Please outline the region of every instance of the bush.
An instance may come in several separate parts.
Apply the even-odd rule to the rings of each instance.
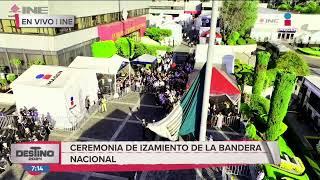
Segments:
[[[320,49],[315,47],[311,47],[313,48],[298,48],[298,52],[299,51],[305,54],[315,56],[320,56]]]
[[[232,39],[228,39],[227,42],[228,45],[236,45],[236,41],[235,41]]]
[[[245,64],[240,62],[240,60],[236,59],[235,64],[234,70],[234,74],[236,78],[238,84],[241,85],[247,85],[251,86],[253,85],[253,81],[254,69],[252,65]]]
[[[280,4],[282,5],[278,6],[278,9],[281,10],[291,10],[291,8],[290,4]]]
[[[256,140],[263,140],[257,135],[257,131],[255,127],[252,123],[249,123],[246,128],[246,135],[249,139]]]
[[[168,29],[161,29],[157,27],[150,27],[152,28],[147,28],[146,33],[145,31],[145,35],[149,37],[154,40],[159,42],[165,38],[163,37],[170,37],[172,35],[172,31]]]
[[[246,38],[247,44],[256,44],[256,41],[255,40],[251,38],[247,38],[247,40]]]
[[[260,115],[268,114],[268,113],[270,109],[270,100],[264,97],[260,96],[253,95],[251,96],[250,109],[254,111],[255,111]]]
[[[297,54],[297,53],[289,51],[290,52],[287,52],[279,58],[276,62],[276,68],[285,72],[293,73],[297,75],[298,76],[306,76],[310,74],[309,66],[308,65],[304,60],[304,59]]]
[[[250,106],[246,103],[241,103],[240,108],[241,113],[248,119],[252,116],[252,114]]]
[[[254,78],[254,82],[252,90],[252,94],[255,95],[260,96],[265,86],[266,76],[267,66],[271,55],[269,52],[265,51],[259,51],[257,54],[255,71]]]
[[[300,12],[302,8],[303,7],[299,5],[295,5],[297,6],[294,6],[294,10]]]
[[[160,46],[150,45],[144,44],[140,42],[137,42],[135,46],[135,51],[134,58],[138,57],[144,54],[149,54],[155,56],[157,55],[157,50],[164,50],[168,52],[171,52],[173,49],[171,47],[167,46]]]
[[[320,51],[320,47],[311,47],[311,49],[316,51]]]
[[[12,73],[11,73],[7,75],[6,78],[11,84],[16,78],[16,75]]]
[[[113,56],[113,55],[117,53],[117,49],[114,42],[111,40],[106,41],[94,42],[91,46],[92,53],[93,57],[98,57],[109,58]]]
[[[276,79],[277,72],[280,71],[276,68],[272,69],[267,70],[266,79],[265,88],[267,88],[274,85],[274,82]]]
[[[116,40],[115,45],[118,51],[118,55],[122,56],[126,58],[131,59],[134,55],[135,49],[134,49],[135,44],[134,40],[130,38],[123,37]]]
[[[287,128],[287,126],[282,122],[284,118],[287,113],[288,106],[291,98],[292,93],[296,83],[296,76],[295,74],[279,72],[278,71],[275,83],[274,90],[272,94],[270,109],[268,118],[268,122],[267,139],[270,140],[277,140],[279,136],[285,132]]]
[[[8,84],[6,79],[0,79],[0,85],[2,86],[6,86]]]
[[[245,45],[246,43],[246,42],[243,38],[239,38],[237,41],[238,44],[241,45]]]
[[[238,42],[237,41],[240,37],[240,33],[238,32],[232,32],[228,39],[232,39],[234,42]]]

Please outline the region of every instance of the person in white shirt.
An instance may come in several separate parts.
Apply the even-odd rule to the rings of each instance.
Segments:
[[[160,73],[162,70],[162,66],[160,66],[157,68],[157,72]]]
[[[161,80],[159,84],[160,88],[161,87],[165,86],[165,84],[163,80]]]
[[[222,112],[218,112],[220,113],[217,115],[218,120],[217,118],[217,128],[220,129],[222,128],[224,116],[223,117]]]

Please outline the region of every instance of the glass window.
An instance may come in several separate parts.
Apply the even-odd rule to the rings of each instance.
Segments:
[[[3,27],[1,19],[0,22],[0,32],[3,32]]]
[[[278,39],[282,38],[281,37],[281,33],[278,33]]]
[[[290,38],[290,34],[288,32],[286,35],[286,39],[289,39]]]
[[[311,92],[309,99],[309,103],[319,114],[320,112],[320,99],[315,93]]]
[[[284,39],[285,37],[285,33],[282,33],[282,37],[280,38]]]
[[[293,39],[294,35],[293,32],[290,36],[290,39]]]

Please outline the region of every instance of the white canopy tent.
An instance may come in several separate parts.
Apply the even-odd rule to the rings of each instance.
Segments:
[[[172,21],[173,22],[168,22],[161,25],[160,28],[163,29],[170,29],[172,31],[172,35],[170,37],[166,37],[164,40],[164,45],[177,46],[181,44],[182,42],[182,27],[181,25],[176,23]]]
[[[114,84],[115,94],[116,92],[116,76],[118,73],[123,64],[124,63],[128,63],[129,67],[129,79],[130,77],[131,71],[130,62],[129,60],[118,55],[114,55],[110,58],[99,58],[93,57],[77,56],[69,66],[70,68],[85,69],[91,70],[95,72],[96,73],[112,75],[114,78]]]
[[[143,54],[132,61],[133,64],[156,64],[157,62],[157,57],[147,54]]]
[[[84,119],[86,114],[85,103],[87,96],[91,102],[97,102],[98,81],[97,81],[95,73],[91,71],[70,68],[58,66],[33,65],[13,82],[11,85],[16,102],[17,109],[25,107],[30,108],[35,107],[41,115],[49,116],[54,123],[56,128],[62,129],[67,128],[72,128],[83,119]]]

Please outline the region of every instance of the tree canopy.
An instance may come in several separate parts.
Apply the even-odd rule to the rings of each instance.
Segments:
[[[146,33],[145,31],[145,35],[156,41],[158,41],[158,42],[164,39],[164,37],[168,37],[172,35],[172,31],[169,29],[162,29],[155,27],[150,27],[152,28],[147,28]]]
[[[133,39],[125,37],[121,37],[123,38],[119,38],[115,43],[115,45],[118,50],[118,55],[122,56],[126,58],[130,59],[134,56],[135,42]]]
[[[117,53],[117,49],[114,42],[110,40],[106,41],[94,42],[91,46],[93,57],[102,57],[109,58],[113,56],[113,55]]]
[[[288,52],[287,52],[283,55],[277,60],[276,61],[276,68],[285,72],[288,72],[296,74],[296,76],[306,76],[310,74],[309,66],[308,65],[301,56],[300,57],[297,53],[290,51]]]
[[[222,28],[226,36],[230,35],[233,32],[238,32],[242,35],[244,35],[253,27],[255,23],[257,18],[258,8],[259,1],[255,0],[239,1],[231,1],[225,0],[223,4],[222,8],[220,12],[223,23]]]

